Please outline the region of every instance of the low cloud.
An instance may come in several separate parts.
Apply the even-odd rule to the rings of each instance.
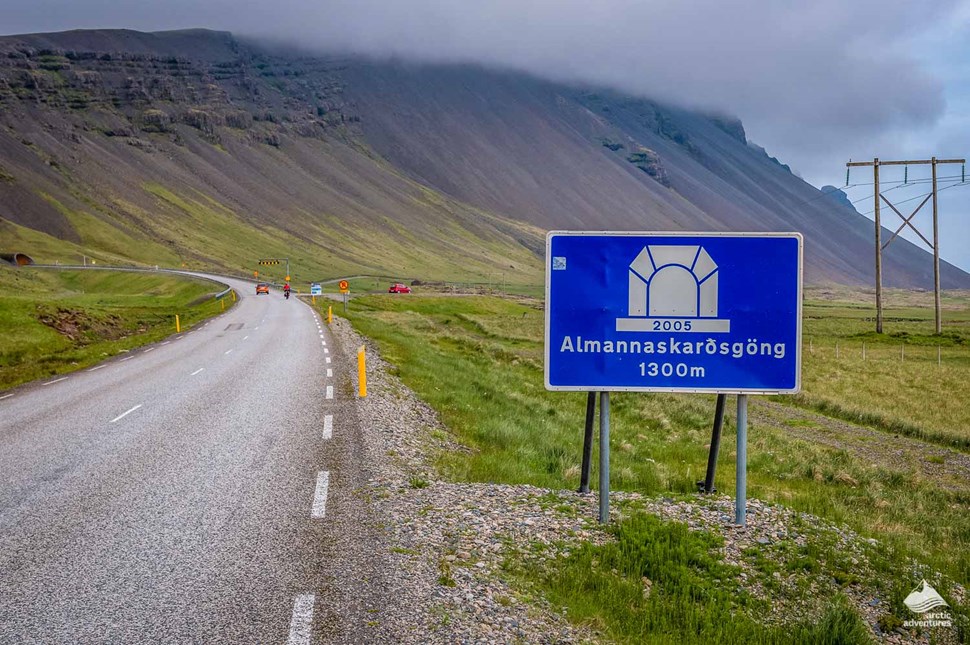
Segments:
[[[821,0],[809,3],[744,0],[740,2],[611,0],[497,0],[465,3],[442,0],[399,2],[392,0],[333,0],[303,13],[298,21],[252,32],[276,30],[309,46],[381,56],[395,56],[435,62],[472,61],[514,68],[557,79],[598,83],[676,103],[739,115],[755,130],[774,142],[821,146],[848,136],[867,136],[901,126],[934,122],[944,111],[943,86],[930,69],[906,53],[904,45],[924,28],[948,17],[956,3],[923,4]],[[289,6],[298,10],[304,3],[282,0],[284,21]]]
[[[117,0],[9,0],[5,30],[35,31],[88,27],[126,27],[147,30],[195,27],[226,29],[242,34],[282,39],[311,49],[436,62],[476,62],[520,70],[558,80],[607,85],[643,96],[742,117],[751,136],[784,159],[809,167],[834,146],[883,139],[896,130],[933,125],[945,111],[943,84],[926,62],[909,53],[934,29],[945,29],[955,16],[970,15],[960,0],[942,0],[932,3],[887,3],[881,0],[790,2],[698,0],[370,0],[277,0],[257,3],[234,0],[174,0],[142,6]]]

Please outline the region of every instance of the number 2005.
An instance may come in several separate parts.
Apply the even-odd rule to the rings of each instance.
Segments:
[[[690,331],[692,327],[691,321],[675,320],[652,320],[653,331]]]

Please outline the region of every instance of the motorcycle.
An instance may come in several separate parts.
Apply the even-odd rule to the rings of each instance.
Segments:
[[[289,299],[290,295],[290,291],[286,290],[288,291],[284,291],[284,297],[285,299]]]

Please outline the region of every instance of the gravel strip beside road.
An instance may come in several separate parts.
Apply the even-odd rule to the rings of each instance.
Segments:
[[[358,401],[358,411],[371,479],[357,494],[370,506],[373,517],[381,518],[386,541],[381,555],[389,567],[381,575],[388,602],[373,614],[368,631],[382,642],[411,643],[575,643],[592,641],[592,634],[573,626],[547,606],[523,603],[495,574],[500,564],[506,536],[512,536],[518,541],[543,540],[574,530],[580,536],[589,536],[585,520],[566,518],[529,501],[544,492],[537,488],[470,484],[452,484],[438,481],[428,462],[428,455],[442,449],[464,450],[431,430],[441,427],[434,412],[391,375],[373,347],[367,346],[367,398]],[[342,319],[334,319],[332,329],[335,341],[345,351],[367,343]]]

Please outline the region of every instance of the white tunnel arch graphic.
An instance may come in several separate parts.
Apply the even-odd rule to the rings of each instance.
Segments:
[[[644,248],[630,265],[629,316],[703,318],[716,318],[718,310],[717,297],[718,293],[717,266],[708,253],[700,246],[651,245]]]
[[[629,266],[629,283],[628,318],[617,319],[617,331],[662,331],[729,332],[730,321],[718,319],[719,267],[701,245],[649,245],[644,247]],[[692,321],[671,326],[671,320]]]

